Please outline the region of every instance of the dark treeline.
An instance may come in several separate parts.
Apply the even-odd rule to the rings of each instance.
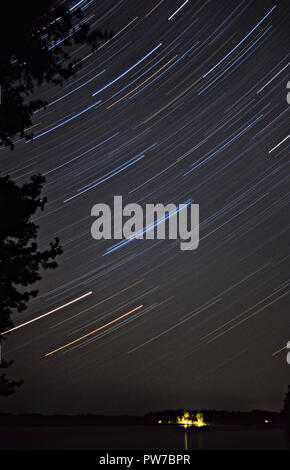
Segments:
[[[127,425],[155,425],[161,420],[163,425],[169,422],[175,422],[177,417],[182,415],[183,410],[165,410],[167,411],[153,412],[140,416],[133,416],[119,415],[115,416],[97,415],[90,414],[84,415],[54,415],[32,414],[21,414],[15,415],[7,413],[0,414],[0,426],[75,426],[118,425],[122,426]],[[190,413],[195,414],[200,411],[203,413],[205,422],[211,425],[246,425],[283,426],[287,424],[287,420],[283,413],[264,411],[266,410],[254,410],[250,412],[232,411],[202,410],[191,410]],[[265,424],[265,420],[270,421]]]

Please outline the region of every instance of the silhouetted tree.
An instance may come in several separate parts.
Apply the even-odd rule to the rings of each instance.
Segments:
[[[39,252],[37,243],[38,227],[31,219],[38,209],[43,210],[47,198],[41,198],[42,185],[46,181],[42,175],[36,175],[31,178],[31,181],[20,186],[11,181],[8,176],[0,178],[0,212],[1,216],[0,233],[0,334],[14,326],[10,316],[13,310],[22,311],[27,307],[28,300],[37,295],[38,290],[27,290],[27,286],[31,285],[41,279],[40,269],[53,269],[57,267],[55,258],[62,253],[62,249],[57,238],[51,243],[49,248]],[[14,386],[21,383],[9,383],[4,374],[0,378],[0,394],[7,396],[12,393]],[[1,368],[6,368],[11,364],[2,360]]]
[[[290,426],[290,384],[288,387],[288,390],[285,396],[284,403],[282,411],[282,414],[285,419],[287,424]]]
[[[62,0],[27,0],[23,2],[10,0],[1,4],[0,25],[0,99],[0,145],[10,146],[13,150],[13,142],[17,137],[29,139],[33,136],[28,131],[32,123],[32,113],[48,104],[32,95],[40,84],[47,83],[60,85],[79,70],[81,63],[79,59],[72,60],[70,54],[72,44],[88,44],[92,52],[96,50],[100,43],[107,41],[113,36],[112,32],[92,31],[80,8],[72,7],[68,10],[64,5]],[[39,253],[36,242],[38,228],[30,219],[38,208],[43,209],[46,199],[40,199],[40,193],[45,179],[39,175],[31,178],[31,182],[20,187],[11,181],[8,176],[0,178],[0,207],[2,220],[0,226],[0,334],[12,326],[11,316],[12,309],[25,310],[28,299],[37,295],[37,290],[28,290],[22,289],[40,279],[40,269],[55,268],[57,264],[54,260],[62,251],[57,239],[51,244],[48,250]],[[0,395],[9,396],[21,382],[9,382],[5,374],[0,376]],[[7,368],[11,363],[5,362],[2,357],[0,368]]]
[[[96,50],[100,42],[109,40],[112,36],[112,32],[90,31],[88,22],[83,18],[81,9],[72,7],[69,11],[60,0],[30,0],[22,1],[9,0],[1,3],[0,26],[0,42],[1,46],[0,59],[0,76],[1,94],[0,117],[0,145],[13,147],[13,140],[17,137],[29,139],[33,136],[25,130],[33,124],[31,119],[33,112],[45,106],[48,103],[36,98],[30,99],[36,87],[42,83],[62,84],[64,80],[75,74],[81,65],[79,59],[71,60],[69,47],[72,43],[83,44],[88,44],[92,50]]]
[[[4,373],[0,376],[0,396],[6,397],[14,393],[16,387],[20,387],[21,386],[23,382],[22,380],[18,381],[9,381]],[[13,361],[7,362],[2,359],[0,367],[2,369],[7,368],[11,365],[12,365]]]

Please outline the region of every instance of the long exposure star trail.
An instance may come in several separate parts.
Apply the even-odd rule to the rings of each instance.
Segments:
[[[13,412],[132,414],[161,409],[280,409],[290,372],[286,359],[286,345],[290,338],[289,307],[289,235],[286,222],[289,198],[287,168],[289,145],[289,105],[286,100],[289,77],[289,1],[267,0],[147,0],[66,1],[68,8],[81,8],[84,22],[89,22],[92,29],[113,30],[114,36],[92,53],[86,45],[73,46],[72,57],[83,64],[79,72],[61,85],[43,84],[36,92],[36,96],[48,102],[47,108],[33,113],[32,140],[17,139],[13,153],[7,147],[0,150],[1,175],[8,175],[19,184],[24,184],[32,175],[40,173],[46,177],[43,193],[48,200],[45,210],[36,214],[40,248],[47,247],[54,237],[59,237],[64,253],[59,257],[57,269],[45,272],[37,285],[40,294],[28,302],[27,310],[13,314],[14,327],[8,330],[2,345],[6,357],[14,360],[10,376],[24,378],[24,385],[2,405],[2,411]],[[94,240],[91,234],[91,208],[98,203],[112,205],[113,195],[123,196],[123,204],[199,204],[199,247],[191,251],[180,251],[180,239],[140,239]]]

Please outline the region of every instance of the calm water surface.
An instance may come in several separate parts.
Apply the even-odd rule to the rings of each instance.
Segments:
[[[75,427],[26,427],[18,428],[14,427],[0,428],[0,449],[100,449],[111,450],[115,449],[166,450],[184,450],[186,438],[188,449],[196,450],[233,449],[290,449],[290,436],[284,429],[255,429],[231,426],[202,430],[188,431],[186,437],[183,429],[173,426],[93,426]]]

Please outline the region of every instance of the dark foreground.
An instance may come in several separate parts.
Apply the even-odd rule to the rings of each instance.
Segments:
[[[52,450],[61,449],[93,450],[104,449],[108,450],[121,449],[131,450],[135,449],[144,450],[191,450],[290,450],[290,434],[281,428],[257,428],[237,426],[228,426],[199,430],[185,431],[181,428],[169,425],[153,426],[147,426],[86,426],[64,427],[0,427],[0,449]]]

